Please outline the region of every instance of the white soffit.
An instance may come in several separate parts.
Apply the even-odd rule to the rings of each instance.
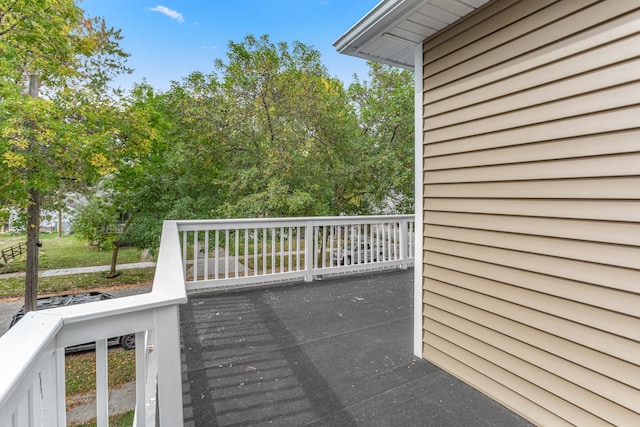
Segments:
[[[490,0],[383,0],[337,40],[332,44],[339,53],[359,57],[371,61],[384,63],[409,69],[413,69],[414,63],[414,46],[432,35],[471,13]]]

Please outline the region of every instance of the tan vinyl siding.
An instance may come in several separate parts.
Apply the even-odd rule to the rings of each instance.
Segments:
[[[526,1],[498,0],[425,42],[423,75],[424,123],[423,355],[539,425],[640,425],[640,3],[634,0]]]

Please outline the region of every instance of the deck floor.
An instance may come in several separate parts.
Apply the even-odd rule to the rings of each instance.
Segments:
[[[525,420],[442,370],[412,354],[413,272],[406,270],[328,279],[312,283],[288,285],[258,289],[191,295],[180,313],[183,347],[183,388],[186,426],[234,426],[257,425],[288,426],[312,425],[321,426],[531,426]]]

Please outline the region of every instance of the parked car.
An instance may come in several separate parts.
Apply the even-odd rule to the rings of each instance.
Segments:
[[[347,265],[378,261],[383,259],[383,252],[380,248],[372,253],[370,244],[368,243],[360,243],[359,248],[352,251],[351,243],[348,243],[346,248],[343,248],[339,250],[334,250],[332,256],[334,266],[335,265]]]
[[[37,300],[37,310],[41,310],[98,301],[113,299],[114,297],[108,294],[100,292],[83,293],[59,295],[39,298]],[[120,337],[109,338],[107,342],[109,346],[120,345],[123,349],[128,350],[135,348],[135,334],[128,334]],[[91,342],[68,347],[64,350],[67,352],[74,352],[95,349],[95,342]],[[22,306],[19,311],[15,313],[11,320],[9,328],[13,327],[25,314],[24,306]]]

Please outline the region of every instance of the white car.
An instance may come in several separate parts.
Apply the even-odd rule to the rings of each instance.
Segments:
[[[375,262],[384,258],[382,249],[380,248],[372,253],[371,246],[368,242],[366,243],[360,243],[359,248],[352,249],[351,243],[348,243],[346,248],[343,248],[339,250],[334,250],[332,255],[333,265],[346,265]]]

